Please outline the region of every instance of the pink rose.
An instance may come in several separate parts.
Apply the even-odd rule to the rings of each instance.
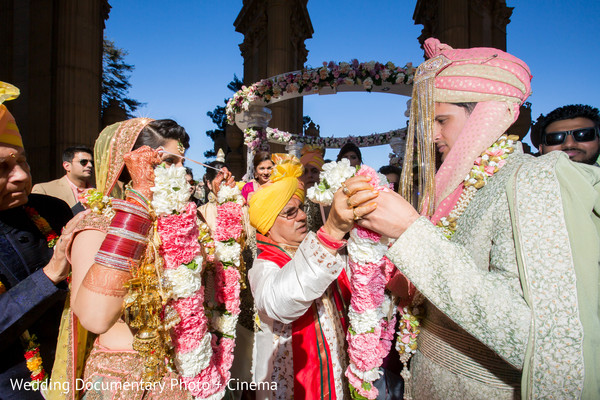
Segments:
[[[197,240],[199,233],[196,223],[196,208],[194,204],[190,202],[183,213],[179,215],[171,215],[159,218],[157,226],[158,232],[162,243],[160,249],[161,254],[165,260],[165,269],[173,269],[178,267],[182,264],[189,262],[199,254],[200,250],[200,246]]]

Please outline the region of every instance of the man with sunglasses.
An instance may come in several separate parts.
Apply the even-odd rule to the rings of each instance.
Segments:
[[[88,188],[92,187],[93,161],[92,151],[89,147],[83,146],[73,146],[65,149],[63,153],[63,167],[66,172],[64,176],[55,180],[34,185],[32,192],[49,195],[63,200],[71,207],[78,203],[78,196]]]
[[[541,155],[557,150],[565,152],[572,161],[593,165],[597,165],[597,160],[600,153],[600,140],[599,136],[600,118],[598,109],[590,106],[577,104],[560,107],[554,110],[545,116],[541,115],[532,128],[531,139],[534,146],[538,148]]]

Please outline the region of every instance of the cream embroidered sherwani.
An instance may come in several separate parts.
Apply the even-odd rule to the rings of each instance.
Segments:
[[[475,196],[460,219],[454,236],[449,241],[425,218],[418,219],[396,242],[387,255],[426,298],[426,315],[419,343],[421,347],[410,364],[413,373],[412,390],[415,399],[509,399],[517,397],[520,385],[523,398],[600,399],[600,305],[599,300],[600,218],[600,169],[570,162],[564,153],[555,152],[537,159],[517,152],[508,158],[507,163]]]

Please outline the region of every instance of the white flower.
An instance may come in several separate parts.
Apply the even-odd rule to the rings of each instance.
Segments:
[[[379,317],[380,312],[376,309],[366,310],[365,312],[359,313],[355,311],[351,305],[348,312],[348,317],[353,331],[357,334],[361,334],[366,333],[370,331],[374,328],[379,325],[380,318]]]
[[[172,286],[173,298],[186,298],[191,296],[197,292],[202,286],[201,282],[202,258],[203,257],[199,256],[193,260],[197,266],[195,270],[190,269],[187,265],[181,265],[175,269],[164,269],[164,275],[168,283]]]
[[[351,371],[359,378],[364,381],[372,382],[378,379],[383,373],[380,369],[381,368],[374,368],[370,370],[366,371],[362,371],[352,363],[351,362],[350,367]]]
[[[241,193],[239,188],[235,185],[232,187],[226,185],[222,185],[219,189],[217,197],[217,201],[219,204],[223,204],[226,202],[231,201],[239,203],[244,201],[242,197],[241,198]]]
[[[178,167],[173,165],[166,167],[162,164],[155,167],[155,186],[150,189],[154,192],[152,203],[153,208],[158,216],[170,215],[174,213],[181,213],[187,204],[190,196],[190,187],[185,178],[185,167]]]
[[[236,337],[236,327],[238,318],[239,317],[227,314],[215,313],[214,312],[213,317],[212,326],[222,333],[229,336]]]
[[[356,172],[356,168],[351,166],[349,159],[344,158],[338,162],[334,162],[328,163],[323,166],[323,170],[320,174],[321,180],[326,180],[329,185],[332,189],[334,193],[340,188],[342,183],[353,176]]]
[[[182,376],[187,377],[195,377],[204,369],[209,365],[212,356],[211,335],[208,331],[202,338],[199,346],[192,350],[186,353],[177,352],[175,356],[175,362],[177,369]]]
[[[391,297],[386,293],[385,295],[384,293],[384,298],[382,303],[378,309],[379,314],[378,317],[380,320],[384,318],[386,318],[387,320],[388,315],[393,315],[392,309],[395,308],[394,305],[391,300]]]
[[[308,198],[312,201],[318,204],[321,204],[325,206],[329,206],[332,204],[334,193],[329,190],[321,191],[317,186],[313,186],[308,189],[307,194]]]
[[[342,183],[351,177],[356,173],[356,168],[351,166],[349,160],[345,158],[338,162],[333,162],[325,164],[321,173],[320,174],[320,183],[312,189],[310,187],[307,193],[309,199],[316,203],[328,206],[332,203],[335,192],[341,187]]]
[[[378,172],[377,171],[377,175],[379,179],[379,186],[388,187],[389,189],[389,182],[386,176]]]
[[[348,253],[353,261],[364,264],[379,261],[386,253],[388,248],[387,241],[382,241],[375,243],[368,239],[359,237],[355,228],[350,233],[350,240],[348,240]]]
[[[240,258],[241,246],[236,242],[223,242],[215,241],[215,252],[219,260],[224,263],[232,263],[237,266],[241,265],[240,264]]]

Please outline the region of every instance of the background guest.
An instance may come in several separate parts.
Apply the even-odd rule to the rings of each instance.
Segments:
[[[363,164],[362,155],[359,148],[355,144],[351,142],[347,142],[340,150],[337,157],[337,162],[344,158],[349,159],[351,166],[355,166]]]
[[[593,165],[597,164],[597,160],[600,153],[600,140],[599,136],[600,118],[598,109],[587,105],[576,104],[560,107],[552,111],[547,116],[541,115],[532,127],[531,138],[533,144],[542,155],[556,150],[565,152],[572,161]]]
[[[388,165],[387,166],[383,166],[379,169],[379,173],[385,175],[389,183],[392,184],[392,188],[396,193],[399,187],[399,182],[401,174],[401,170],[398,166]]]
[[[254,169],[253,173],[255,177],[242,188],[242,195],[248,202],[252,193],[256,191],[263,185],[268,182],[272,172],[273,164],[270,153],[265,151],[260,151],[255,154],[253,161]]]
[[[18,97],[19,90],[11,85],[0,82],[0,326],[0,399],[43,399],[39,391],[13,388],[13,384],[30,384],[33,378],[40,379],[52,369],[61,315],[68,288],[64,281],[70,269],[65,256],[65,250],[74,226],[84,214],[74,219],[62,232],[60,240],[57,235],[72,216],[68,206],[61,200],[52,197],[36,194],[29,195],[31,188],[31,177],[22,140],[13,116],[1,102]],[[35,353],[30,356],[28,365],[25,353],[36,348]]]
[[[93,161],[92,151],[89,147],[83,146],[73,146],[65,149],[63,153],[63,167],[66,172],[64,176],[55,180],[34,185],[32,193],[46,194],[50,196],[59,198],[66,202],[71,208],[79,201],[78,196],[88,188],[92,187]]]
[[[305,145],[301,151],[301,156],[300,160],[303,166],[303,173],[300,178],[300,181],[303,182],[305,190],[319,182],[319,178],[324,162],[323,158],[325,153],[324,149],[320,147],[311,145]],[[307,220],[307,225],[310,231],[316,232],[324,224],[324,211],[321,206],[308,199],[306,199],[304,203],[304,210]]]

